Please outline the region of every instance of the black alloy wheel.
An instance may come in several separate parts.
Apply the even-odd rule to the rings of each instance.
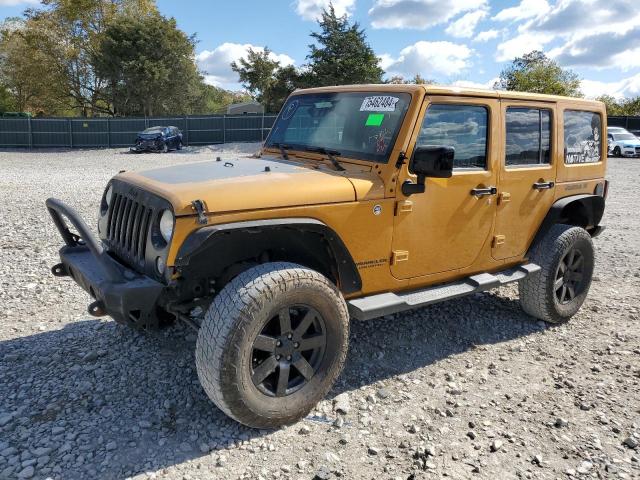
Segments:
[[[276,316],[268,320],[253,342],[252,351],[252,367],[251,377],[254,384],[263,394],[274,397],[284,397],[297,391],[313,378],[323,360],[327,339],[325,321],[318,311],[306,305],[294,305],[281,309]]]
[[[554,287],[557,300],[562,304],[566,304],[570,302],[584,291],[584,257],[578,248],[571,248],[559,263],[555,279]]]

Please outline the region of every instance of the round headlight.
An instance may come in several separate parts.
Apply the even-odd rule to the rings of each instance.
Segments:
[[[109,185],[109,186],[105,193],[105,202],[107,206],[110,206],[112,199],[113,194],[113,190],[112,185]]]
[[[167,243],[171,240],[173,232],[174,226],[174,218],[173,213],[169,210],[164,210],[161,216],[159,224],[159,229],[162,236]]]

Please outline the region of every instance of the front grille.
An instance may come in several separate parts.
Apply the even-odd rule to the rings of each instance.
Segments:
[[[106,237],[111,251],[120,257],[135,263],[140,263],[144,262],[146,251],[148,235],[153,215],[152,209],[122,193],[113,192],[112,207],[109,212]]]
[[[636,147],[635,150],[636,154],[640,154],[640,147]]]

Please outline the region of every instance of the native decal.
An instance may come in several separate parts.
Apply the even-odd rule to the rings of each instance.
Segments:
[[[601,160],[602,145],[601,144],[601,121],[600,114],[592,112],[567,110],[564,114],[565,164],[576,164],[595,163]]]

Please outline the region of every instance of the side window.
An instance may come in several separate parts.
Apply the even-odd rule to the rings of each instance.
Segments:
[[[565,164],[572,164],[595,163],[601,161],[601,132],[602,126],[601,117],[599,113],[585,111],[569,110],[564,111],[564,126]]]
[[[428,108],[417,141],[417,145],[442,146],[449,146],[454,148],[454,168],[487,168],[487,143],[488,109],[482,106],[450,104],[431,104]]]
[[[506,155],[505,162],[506,166],[550,164],[551,117],[550,110],[545,109],[514,107],[508,107],[506,113]]]

